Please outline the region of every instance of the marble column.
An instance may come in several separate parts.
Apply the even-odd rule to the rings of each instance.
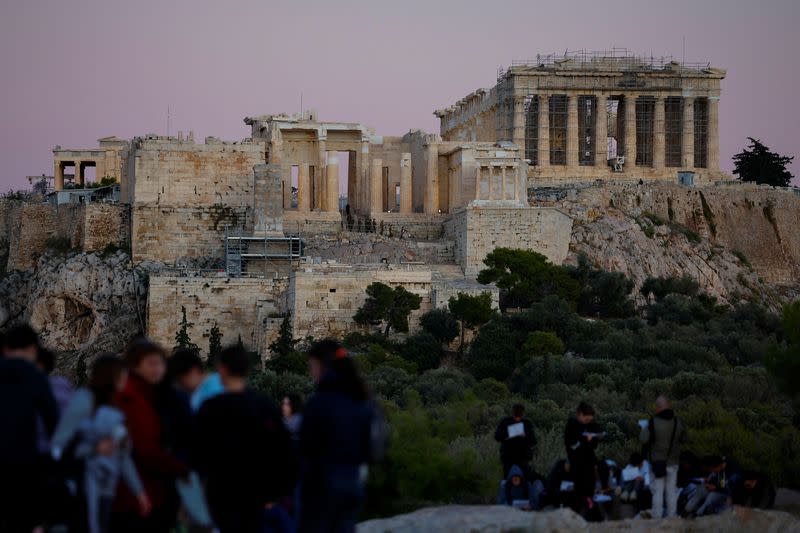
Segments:
[[[538,96],[538,137],[537,142],[538,166],[542,168],[549,167],[550,163],[549,117],[549,96],[543,94]]]
[[[310,195],[311,191],[309,169],[309,163],[303,163],[298,166],[298,177],[297,208],[299,212],[306,212],[310,211],[311,201]]]
[[[625,94],[623,102],[624,106],[624,143],[625,169],[632,169],[636,164],[637,141],[636,136],[636,101],[637,95],[629,93]]]
[[[326,211],[335,213],[339,213],[339,168],[338,153],[330,150],[327,154],[327,161],[325,173],[326,177]]]
[[[521,96],[515,96],[513,102],[513,125],[512,140],[520,149],[524,154],[525,146],[525,123],[526,119],[525,112],[525,98]]]
[[[481,187],[482,171],[482,167],[479,163],[477,166],[476,164],[475,189],[474,200],[481,200]]]
[[[566,166],[574,168],[579,166],[579,141],[578,110],[578,96],[575,94],[568,94],[567,118],[566,145]]]
[[[655,101],[653,135],[653,169],[663,170],[665,166],[665,141],[666,137],[665,126],[665,99],[662,95],[657,95]]]
[[[488,173],[488,200],[495,200],[494,193],[494,186],[493,182],[494,178],[495,170],[496,167],[489,165],[487,175]]]
[[[382,159],[376,159],[378,158],[372,160],[370,167],[370,214],[382,213],[383,201],[383,164]]]
[[[317,143],[318,153],[318,164],[316,168],[314,178],[315,182],[314,191],[315,197],[314,202],[315,208],[323,211],[327,211],[327,207],[326,203],[327,197],[326,191],[327,187],[326,178],[326,143],[324,139],[319,139]]]
[[[718,171],[720,162],[719,159],[719,96],[708,96],[708,117],[707,150],[707,168],[711,171]]]
[[[501,200],[506,200],[506,166],[502,166],[501,169]]]
[[[438,145],[432,142],[426,146],[427,162],[426,160],[427,171],[425,193],[425,213],[430,214],[434,214],[438,213],[439,205],[439,195],[438,187],[439,183],[438,176]]]
[[[684,97],[682,100],[682,125],[681,148],[681,166],[685,169],[692,169],[694,165],[694,97]]]
[[[74,181],[75,185],[79,188],[83,188],[84,183],[84,179],[83,170],[81,166],[82,162],[80,161],[75,161]]]
[[[411,153],[401,153],[400,170],[400,214],[408,214],[412,213],[412,172]]]
[[[54,166],[54,190],[59,191],[64,189],[64,180],[63,167],[61,161],[56,160]]]
[[[596,99],[595,146],[595,166],[600,170],[605,170],[607,166],[608,153],[607,112],[607,98],[605,94],[597,94]]]

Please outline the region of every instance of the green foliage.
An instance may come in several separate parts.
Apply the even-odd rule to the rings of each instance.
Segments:
[[[401,347],[400,352],[403,358],[415,364],[419,371],[424,371],[438,367],[441,360],[441,341],[427,332],[422,332],[409,337]]]
[[[309,376],[290,373],[278,374],[271,370],[265,370],[251,375],[249,384],[253,389],[270,397],[274,400],[278,401],[288,395],[294,394],[302,398],[307,397],[311,392],[313,388],[313,384]]]
[[[461,337],[459,347],[459,353],[463,353],[465,338],[465,329],[475,330],[477,328],[488,322],[494,314],[492,307],[491,296],[489,292],[484,292],[478,295],[471,295],[459,292],[456,297],[450,297],[448,304],[449,310],[453,317],[460,322],[460,329]]]
[[[683,225],[676,223],[671,223],[670,227],[672,231],[680,234],[686,237],[687,240],[691,243],[700,243],[702,239],[700,235],[695,231]]]
[[[209,365],[213,365],[222,349],[222,334],[216,321],[210,330],[209,337],[209,342],[208,357],[207,361]]]
[[[800,360],[800,299],[785,306],[783,311],[782,328],[786,340],[785,345],[780,347],[776,346],[769,350],[765,359],[765,365],[781,389],[787,394],[796,399],[800,400]]]
[[[656,214],[651,212],[642,212],[642,216],[650,221],[654,226],[660,226],[665,224],[664,220]]]
[[[580,284],[581,288],[577,306],[578,314],[599,318],[622,318],[634,315],[636,310],[630,296],[635,284],[623,274],[619,272],[611,272],[600,269],[593,268],[585,255],[580,254],[577,267],[567,269],[571,276]]]
[[[116,178],[109,176],[104,176],[98,181],[93,182],[84,184],[86,189],[91,189],[109,186],[117,184]]]
[[[359,308],[354,316],[355,322],[362,325],[379,325],[384,322],[384,337],[388,336],[390,329],[400,332],[409,332],[408,318],[412,310],[419,309],[422,298],[408,291],[403,286],[398,286],[393,289],[387,285],[379,282],[374,282],[366,288],[367,298],[364,304]]]
[[[662,301],[668,294],[678,294],[691,297],[697,295],[699,291],[699,284],[695,279],[688,275],[684,275],[681,277],[651,277],[647,278],[640,289],[640,293],[647,298],[654,297],[656,301]]]
[[[420,324],[422,328],[441,344],[447,345],[455,339],[459,334],[459,326],[458,321],[448,309],[434,309],[420,316]]]
[[[285,353],[281,353],[271,356],[265,363],[265,370],[270,370],[280,375],[290,373],[301,375],[307,371],[308,365],[307,358],[303,353],[295,351]]]
[[[278,336],[275,341],[268,346],[272,355],[283,356],[293,353],[299,340],[294,339],[291,318],[291,313],[289,312],[284,317],[281,323]]]
[[[66,255],[73,250],[70,238],[58,236],[50,236],[44,242],[46,250],[56,255]]]
[[[562,340],[552,331],[535,331],[529,334],[523,346],[523,351],[530,356],[559,355],[563,354],[565,350],[565,346]]]
[[[483,284],[496,283],[501,290],[501,308],[516,307],[525,308],[549,295],[556,295],[573,304],[577,302],[580,290],[579,284],[562,267],[551,264],[545,256],[533,251],[504,248],[496,248],[483,260],[487,267],[478,274],[478,281]]]
[[[190,322],[187,319],[186,310],[185,306],[181,306],[182,317],[179,324],[179,328],[175,336],[175,349],[180,348],[185,348],[199,352],[198,346],[192,342],[187,330],[195,324]]]
[[[743,181],[775,186],[788,187],[793,177],[787,166],[793,161],[794,157],[782,156],[772,151],[759,140],[748,137],[750,145],[741,152],[733,156],[734,168],[733,173]]]

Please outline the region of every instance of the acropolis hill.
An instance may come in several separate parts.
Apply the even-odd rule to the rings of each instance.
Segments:
[[[475,91],[434,113],[440,120],[439,134],[413,130],[398,136],[381,135],[359,122],[326,122],[313,111],[245,117],[249,137],[232,143],[209,137],[199,144],[192,133],[167,136],[148,134],[128,140],[103,136],[93,148],[54,147],[52,189],[43,201],[0,200],[0,252],[9,272],[0,284],[0,325],[25,318],[57,349],[78,352],[108,349],[138,329],[171,346],[184,307],[191,323],[190,336],[203,348],[215,323],[227,341],[238,339],[265,357],[284,315],[290,314],[296,337],[338,335],[357,329],[352,316],[365,299],[364,289],[373,281],[402,286],[424,298],[418,314],[442,306],[456,293],[490,291],[497,302],[497,288],[474,281],[487,253],[500,246],[538,251],[555,263],[574,263],[582,252],[600,267],[624,272],[640,285],[646,277],[689,274],[722,302],[754,297],[773,307],[798,292],[800,276],[800,196],[796,190],[745,185],[719,169],[719,102],[724,69],[616,53],[583,53],[516,62],[498,73],[496,86]],[[115,185],[88,189],[84,175],[88,167]],[[54,241],[81,252],[64,260],[52,254]]]

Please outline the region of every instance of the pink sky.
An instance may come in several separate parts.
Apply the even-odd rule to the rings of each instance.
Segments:
[[[626,47],[639,54],[681,57],[684,38],[687,61],[707,61],[729,71],[723,86],[720,114],[722,168],[731,170],[730,159],[753,135],[781,154],[799,153],[800,113],[793,102],[800,83],[800,4],[797,0],[745,1],[736,0],[606,1],[399,1],[136,0],[5,0],[0,7],[0,67],[2,90],[0,109],[0,191],[23,186],[24,175],[52,174],[52,146],[93,147],[100,136],[113,135],[125,138],[148,133],[166,133],[166,108],[171,106],[171,130],[194,130],[197,140],[209,135],[235,141],[250,134],[241,119],[247,115],[298,111],[301,90],[306,108],[316,109],[322,120],[358,121],[376,129],[377,134],[398,135],[416,128],[439,132],[432,110],[452,103],[476,88],[493,86],[498,67],[541,53],[579,49]],[[800,175],[800,158],[791,170]]]

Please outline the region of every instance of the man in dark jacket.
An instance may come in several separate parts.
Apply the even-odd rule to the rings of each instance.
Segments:
[[[653,497],[653,502],[651,512],[653,518],[661,518],[664,514],[664,504],[666,499],[666,517],[676,516],[678,496],[677,481],[681,452],[681,445],[687,441],[687,433],[684,425],[671,408],[670,402],[666,396],[661,395],[656,400],[656,413],[647,424],[643,424],[640,433],[640,440],[648,448],[651,467],[653,474],[651,481],[651,489]]]
[[[579,510],[593,507],[592,498],[594,494],[596,478],[595,473],[595,465],[597,461],[595,451],[603,435],[598,425],[594,420],[595,412],[593,408],[585,402],[581,402],[577,408],[575,417],[568,420],[565,430],[564,441],[574,481],[576,501]]]
[[[58,409],[46,377],[35,365],[39,347],[37,334],[29,326],[19,326],[8,332],[4,339],[0,361],[0,440],[0,470],[3,479],[0,485],[0,531],[30,531],[38,525],[42,503],[39,499],[41,476],[37,444],[37,419],[41,419],[48,437],[52,434],[58,420]]]
[[[212,517],[222,533],[262,532],[265,506],[274,503],[292,492],[296,477],[296,463],[290,437],[273,402],[247,388],[249,366],[248,355],[240,347],[230,347],[219,353],[218,366],[225,392],[204,402],[197,416],[197,435],[195,447],[195,465],[206,481],[206,492]]]
[[[504,478],[508,476],[512,466],[517,465],[522,469],[527,478],[531,478],[530,462],[533,456],[533,448],[536,443],[532,421],[523,418],[524,414],[524,406],[516,403],[512,408],[512,416],[504,418],[497,427],[495,433],[495,440],[501,443],[500,452]]]

